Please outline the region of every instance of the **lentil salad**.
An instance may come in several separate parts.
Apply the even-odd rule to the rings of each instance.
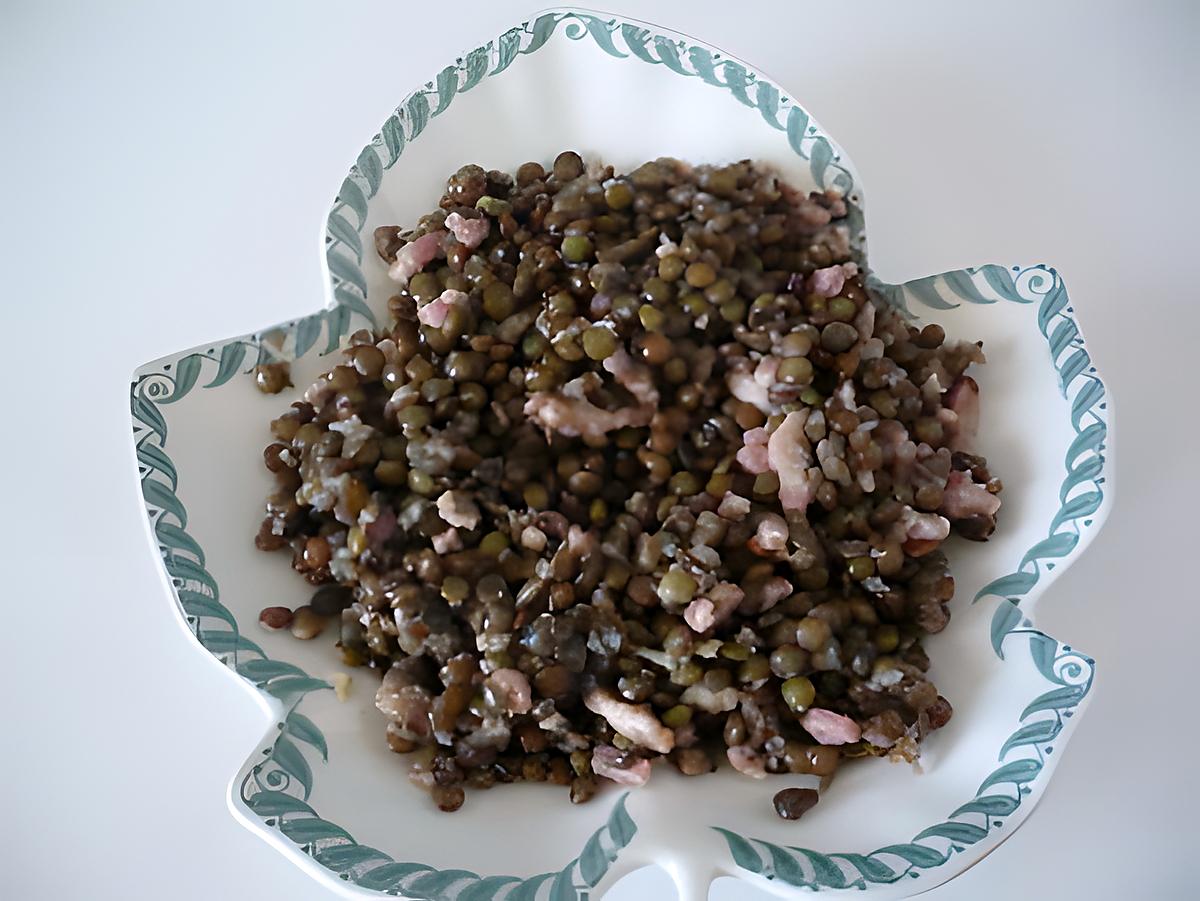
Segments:
[[[917,328],[870,292],[850,249],[846,200],[833,192],[802,194],[752,162],[695,167],[664,157],[622,175],[567,150],[550,167],[526,162],[515,175],[466,165],[450,176],[439,206],[410,229],[380,228],[374,243],[399,291],[389,302],[390,328],[353,334],[343,362],[324,375],[276,421],[263,459],[276,480],[256,542],[262,550],[291,550],[293,567],[318,588],[307,606],[264,609],[262,624],[311,639],[334,621],[344,661],[383,672],[376,700],[392,750],[414,755],[410,775],[443,810],[457,810],[467,789],[520,780],[568,785],[572,802],[588,800],[600,779],[640,786],[663,758],[689,777],[713,771],[721,757],[749,777],[786,773],[831,777],[842,759],[868,755],[915,761],[922,738],[947,722],[953,709],[929,680],[922,637],[946,628],[954,585],[941,544],[952,533],[984,541],[995,527],[1001,485],[972,446],[979,416],[979,387],[965,370],[984,360],[980,344],[949,342],[937,324]],[[785,818],[798,818],[816,797],[791,790],[775,803]],[[263,391],[287,386],[286,372],[259,373]]]

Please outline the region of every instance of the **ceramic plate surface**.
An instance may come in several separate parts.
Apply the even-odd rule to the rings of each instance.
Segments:
[[[914,894],[955,876],[990,852],[1019,825],[1042,794],[1094,684],[1092,659],[1035,629],[1030,616],[1040,595],[1093,538],[1111,506],[1111,429],[1105,389],[1091,361],[1061,277],[1048,265],[982,266],[876,288],[915,317],[940,322],[952,338],[984,339],[990,363],[978,369],[985,413],[978,443],[1005,484],[1000,529],[986,545],[956,541],[948,548],[958,588],[949,629],[927,640],[934,680],[955,706],[953,721],[926,742],[919,771],[873,759],[844,767],[821,804],[797,824],[778,820],[769,801],[790,777],[753,781],[726,770],[690,781],[661,765],[647,787],[626,794],[612,786],[586,805],[571,806],[564,789],[534,784],[473,793],[460,813],[442,816],[404,776],[404,760],[385,749],[372,672],[353,669],[349,699],[339,703],[329,681],[342,667],[331,636],[306,643],[258,629],[257,614],[267,604],[300,605],[309,593],[282,556],[258,553],[252,541],[271,482],[260,461],[269,423],[294,397],[260,395],[249,372],[260,360],[293,359],[293,381],[302,386],[334,363],[332,354],[351,331],[384,320],[389,286],[371,239],[376,225],[411,222],[436,205],[445,176],[468,161],[509,170],[570,147],[624,169],[663,154],[698,162],[763,159],[799,188],[837,187],[856,202],[855,241],[864,255],[859,177],[846,155],[787,92],[754,69],[692,38],[605,14],[559,9],[537,15],[455,60],[404,99],[366,146],[340,188],[321,234],[329,306],[265,331],[182,351],[137,369],[131,389],[134,443],[150,535],[182,622],[208,652],[249,685],[271,715],[263,739],[231,782],[231,808],[241,821],[319,879],[347,894],[373,892],[434,901],[555,901],[598,896],[621,875],[653,862],[669,869],[688,901],[704,896],[712,877],[735,875],[782,893],[863,889],[888,898]]]

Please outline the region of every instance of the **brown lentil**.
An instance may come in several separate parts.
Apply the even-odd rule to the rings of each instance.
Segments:
[[[773,797],[773,805],[776,812],[782,819],[797,820],[818,803],[820,794],[814,789],[794,788],[789,788],[780,791]]]
[[[278,363],[263,364],[256,366],[254,371],[256,387],[264,394],[278,394],[291,385],[290,376],[290,368],[288,362],[276,362]]]
[[[279,631],[287,628],[291,625],[293,618],[293,612],[289,608],[281,606],[266,607],[261,611],[259,619],[260,626],[269,631]]]
[[[644,780],[651,759],[666,755],[687,776],[711,771],[714,742],[724,743],[768,770],[828,777],[867,741],[820,746],[800,718],[817,708],[880,741],[942,727],[953,711],[928,679],[922,636],[946,627],[953,583],[939,542],[948,529],[982,540],[995,528],[995,480],[983,458],[964,452],[957,405],[977,390],[963,372],[983,357],[978,345],[949,341],[939,325],[912,326],[868,289],[844,236],[849,204],[836,193],[801,195],[747,160],[717,168],[660,158],[623,177],[565,150],[550,167],[528,162],[512,176],[468,164],[449,177],[439,208],[410,231],[387,225],[376,232],[376,249],[388,265],[408,258],[410,243],[444,229],[449,214],[488,226],[480,238],[444,237],[432,260],[396,288],[387,329],[355,333],[338,364],[274,422],[263,460],[275,483],[255,543],[264,550],[289,550],[293,567],[318,589],[307,606],[264,609],[261,624],[312,639],[335,619],[344,662],[384,672],[377,701],[393,751],[425,750],[415,774],[443,811],[461,807],[465,789],[523,780],[567,785],[576,804],[596,794],[597,779],[623,768],[622,782]],[[800,816],[816,799],[810,790],[786,789],[775,797],[781,816]],[[263,390],[287,388],[287,364],[267,364],[254,374]],[[425,312],[447,290],[458,292],[439,326]],[[917,743],[905,737],[884,751],[913,760]]]

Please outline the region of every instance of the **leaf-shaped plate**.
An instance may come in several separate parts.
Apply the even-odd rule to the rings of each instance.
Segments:
[[[435,204],[446,173],[469,161],[507,169],[570,146],[623,168],[663,154],[704,162],[752,157],[774,165],[798,187],[839,187],[853,203],[853,245],[866,262],[860,178],[846,155],[789,93],[746,64],[696,40],[646,24],[581,10],[559,9],[540,14],[456,59],[403,99],[362,151],[341,186],[321,234],[329,306],[253,335],[182,351],[137,369],[130,389],[134,444],[150,539],[181,617],[197,641],[261,699],[271,725],[233,784],[231,806],[240,820],[327,884],[349,894],[378,893],[442,901],[560,900],[599,896],[619,875],[652,862],[668,867],[689,899],[702,896],[714,875],[735,874],[782,892],[856,890],[896,896],[916,893],[954,876],[996,847],[1023,820],[1040,795],[1093,686],[1093,661],[1033,628],[1030,612],[1041,592],[1090,542],[1111,506],[1111,429],[1105,389],[1092,363],[1061,277],[1048,266],[981,266],[876,288],[913,317],[935,317],[952,337],[984,338],[991,362],[979,372],[986,407],[980,442],[1006,485],[1002,527],[990,543],[952,548],[958,590],[952,627],[928,641],[936,682],[955,702],[955,719],[927,742],[921,773],[872,759],[844,768],[827,800],[797,824],[779,821],[768,800],[788,779],[755,782],[728,772],[689,781],[661,767],[647,787],[627,795],[608,790],[587,806],[570,806],[561,789],[532,785],[475,794],[454,817],[438,815],[403,775],[403,762],[384,747],[369,673],[356,672],[348,702],[335,699],[329,678],[340,669],[330,643],[265,633],[253,625],[263,605],[301,603],[307,593],[283,559],[255,552],[252,539],[269,484],[258,460],[270,419],[292,399],[259,395],[248,373],[257,362],[289,358],[297,385],[317,375],[349,332],[383,317],[389,284],[372,248],[374,227],[411,221]]]

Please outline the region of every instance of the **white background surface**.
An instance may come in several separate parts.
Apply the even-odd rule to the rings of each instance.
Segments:
[[[226,784],[261,731],[258,707],[175,628],[143,530],[129,447],[128,377],[135,365],[188,345],[246,332],[320,305],[317,228],[353,156],[401,96],[456,55],[532,13],[532,3],[315,4],[275,3],[70,4],[7,0],[0,2],[0,244],[6,411],[0,430],[3,684],[0,735],[0,896],[9,899],[318,899],[328,894],[229,817]],[[1116,399],[1119,489],[1114,514],[1086,557],[1058,581],[1039,605],[1039,625],[1099,659],[1096,696],[1036,814],[994,855],[929,898],[1192,898],[1198,794],[1195,650],[1200,631],[1195,569],[1196,496],[1197,170],[1200,13],[1193,3],[1004,3],[608,3],[607,7],[701,37],[763,68],[807,106],[853,155],[867,186],[873,266],[890,281],[983,262],[1050,262],[1064,274],[1099,367]],[[612,899],[670,898],[665,877],[632,877]],[[713,898],[750,898],[746,889],[717,890]]]

